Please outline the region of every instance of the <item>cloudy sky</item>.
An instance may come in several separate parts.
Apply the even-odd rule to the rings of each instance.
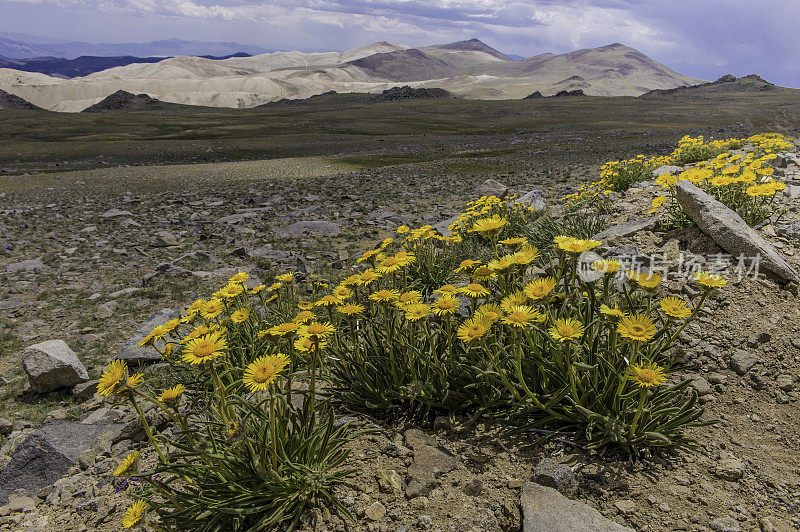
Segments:
[[[618,42],[634,47],[683,74],[712,80],[727,72],[737,75],[756,73],[778,84],[800,87],[800,31],[796,31],[800,13],[800,2],[791,0],[314,0],[0,0],[0,32],[23,32],[52,38],[96,42],[143,42],[168,38],[210,41],[230,41],[282,50],[347,50],[381,39],[414,46],[442,43],[476,37],[504,52],[527,57],[545,52],[557,53]]]

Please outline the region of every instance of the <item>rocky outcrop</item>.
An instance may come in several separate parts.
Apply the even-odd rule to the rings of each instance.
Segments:
[[[523,487],[520,500],[523,516],[523,532],[633,532],[633,530],[607,519],[598,511],[583,503],[572,500],[564,496],[555,489],[530,482]]]
[[[679,181],[677,185],[677,199],[684,211],[698,226],[706,234],[710,237],[723,249],[735,257],[743,256],[746,261],[759,260],[759,267],[772,273],[784,281],[800,282],[798,274],[786,261],[777,250],[752,228],[735,212],[688,181]]]
[[[50,340],[27,347],[23,354],[23,366],[32,387],[37,392],[44,393],[64,387],[71,387],[88,380],[88,372],[77,356],[63,340]]]

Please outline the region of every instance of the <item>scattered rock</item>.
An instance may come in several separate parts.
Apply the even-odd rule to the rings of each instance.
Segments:
[[[567,495],[573,492],[576,486],[576,481],[574,473],[572,469],[569,465],[559,463],[549,458],[542,458],[534,469],[533,480],[537,484],[555,489],[562,493]]]
[[[396,470],[379,469],[375,475],[381,492],[396,495],[402,494],[403,490],[403,483],[402,479]]]
[[[27,347],[23,354],[23,368],[27,374],[32,387],[37,392],[43,393],[64,387],[69,387],[88,380],[88,372],[77,356],[63,340],[50,340]]]
[[[739,215],[690,182],[682,180],[678,182],[676,190],[678,202],[689,217],[696,222],[700,229],[709,236],[723,249],[736,257],[743,255],[746,261],[760,256],[759,266],[786,281],[800,282],[800,277],[775,248],[756,231],[747,225]]]
[[[132,216],[131,212],[114,208],[99,215],[103,218],[112,218],[122,216]]]
[[[644,230],[650,230],[654,228],[657,222],[657,218],[645,218],[624,222],[613,226],[593,236],[592,239],[598,240],[606,244],[612,244],[614,239],[626,237]]]
[[[631,514],[635,511],[636,507],[636,503],[634,501],[628,499],[616,501],[613,506],[621,513],[625,515]]]
[[[376,501],[371,504],[365,509],[365,517],[372,521],[379,521],[383,519],[386,514],[386,508],[380,501]]]
[[[13,430],[13,423],[5,418],[0,418],[0,435],[4,436],[8,436]]]
[[[406,491],[407,498],[413,498],[429,494],[431,490],[438,486],[438,477],[459,467],[460,463],[456,458],[438,448],[430,437],[418,429],[411,429],[405,432],[406,444],[412,448],[414,455],[412,463],[409,467]]]
[[[149,317],[134,333],[124,345],[118,354],[116,358],[124,360],[129,363],[136,364],[159,361],[162,357],[153,347],[139,347],[138,345],[154,328],[180,316],[180,311],[166,308],[156,312]]]
[[[539,190],[531,190],[520,197],[513,200],[513,204],[522,204],[536,211],[546,209],[546,200],[543,192]]]
[[[508,194],[508,187],[493,179],[487,179],[480,185],[476,187],[476,191],[480,194],[486,196],[495,196],[502,199]]]
[[[730,481],[734,481],[739,480],[743,476],[745,468],[744,462],[735,458],[730,458],[718,461],[714,470],[714,474],[719,478]]]
[[[711,521],[709,525],[712,530],[716,532],[741,532],[741,527],[738,522],[734,519],[730,517],[722,517]]]
[[[53,448],[42,435],[33,434],[27,437],[12,455],[11,460],[0,472],[0,502],[7,502],[11,494],[18,490],[23,490],[30,494],[36,494],[41,488],[50,485],[67,472],[73,464],[67,457]]]
[[[33,259],[7,264],[5,267],[5,273],[16,273],[22,271],[32,271],[43,270],[46,268],[40,257],[39,258]]]
[[[529,482],[522,489],[520,502],[523,516],[522,532],[634,532],[630,528],[620,525],[606,518],[596,510],[583,503],[569,499],[554,489]]]
[[[170,247],[179,246],[180,244],[178,240],[171,232],[164,230],[158,232],[155,239],[151,243],[151,247]]]
[[[742,376],[746,374],[759,362],[759,358],[752,353],[742,350],[738,350],[731,356],[730,363],[730,367],[738,374]]]
[[[697,392],[698,396],[702,397],[713,393],[713,390],[709,382],[703,377],[699,375],[690,375],[691,383],[691,387]]]
[[[341,233],[341,224],[337,222],[321,221],[298,221],[280,230],[278,233],[281,237],[301,237],[309,234],[313,235],[336,236]]]

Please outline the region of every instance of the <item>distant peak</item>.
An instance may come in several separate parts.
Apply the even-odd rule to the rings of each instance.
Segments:
[[[451,43],[437,46],[437,48],[451,50],[479,51],[487,53],[498,58],[511,61],[511,59],[497,50],[476,38],[466,40],[458,41]]]

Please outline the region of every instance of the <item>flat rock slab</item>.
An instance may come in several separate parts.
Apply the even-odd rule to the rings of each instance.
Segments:
[[[63,387],[70,387],[88,380],[88,372],[77,356],[63,340],[49,340],[25,348],[23,355],[23,366],[33,388],[40,393],[48,392]]]
[[[678,181],[677,186],[677,200],[686,213],[699,227],[703,232],[709,236],[723,249],[735,257],[744,256],[746,260],[759,257],[759,266],[786,281],[800,282],[798,274],[786,261],[780,253],[756,231],[749,226],[738,214],[693,184],[687,181]]]
[[[278,232],[281,237],[299,237],[310,234],[314,235],[335,236],[341,234],[341,224],[336,222],[322,221],[298,221],[282,229]]]
[[[4,267],[6,273],[16,273],[22,271],[31,271],[44,270],[46,267],[42,261],[42,257],[8,264]]]
[[[633,529],[623,526],[606,518],[598,511],[583,503],[569,499],[554,489],[530,482],[524,485],[521,495],[521,505],[523,516],[523,532],[634,532]]]
[[[617,238],[626,237],[644,230],[651,230],[657,225],[657,218],[640,219],[632,220],[615,225],[591,237],[604,243]]]
[[[426,495],[439,485],[438,478],[444,474],[462,466],[458,459],[440,449],[430,437],[418,429],[409,429],[405,434],[406,444],[413,449],[413,460],[408,469],[406,496],[410,498]]]
[[[121,434],[125,424],[117,423],[85,424],[86,423],[61,420],[50,420],[33,433],[46,439],[50,446],[76,464],[80,453],[85,450],[95,448],[99,438],[107,432],[111,433],[108,439],[112,440]]]
[[[166,308],[156,312],[147,318],[144,324],[138,328],[124,345],[120,351],[116,358],[121,359],[133,364],[139,364],[149,362],[156,362],[161,360],[161,355],[153,347],[139,347],[138,345],[154,328],[180,316],[180,311]]]

